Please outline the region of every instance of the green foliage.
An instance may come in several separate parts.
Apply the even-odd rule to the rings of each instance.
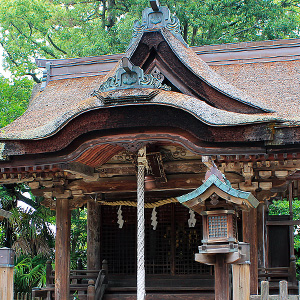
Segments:
[[[53,257],[54,237],[49,227],[53,220],[52,212],[48,209],[40,205],[40,201],[34,197],[29,198],[22,194],[28,191],[28,187],[22,184],[17,185],[6,185],[0,187],[0,206],[6,210],[12,211],[12,217],[8,220],[6,219],[0,223],[0,247],[4,246],[15,249],[16,254],[15,271],[14,275],[15,289],[18,292],[29,292],[33,287],[42,286],[45,282],[45,270],[46,260]],[[27,204],[31,206],[26,210],[16,206],[19,198]]]
[[[80,257],[84,265],[86,265],[87,257],[87,209],[85,208],[83,209],[79,208],[72,211],[71,216],[71,247],[70,251],[71,261],[71,269],[77,269],[77,262]]]
[[[38,72],[33,59],[34,57],[57,58],[91,56],[95,55],[117,53],[125,51],[131,37],[133,20],[141,18],[141,13],[144,8],[149,6],[149,0],[89,0],[85,1],[73,0],[0,0],[0,43],[5,51],[6,65],[15,76],[22,76],[28,74],[38,81],[36,76]],[[201,0],[165,0],[160,3],[167,6],[180,18],[184,38],[192,45],[201,45],[205,44],[298,37],[299,31],[298,3],[294,1],[272,0]]]
[[[31,292],[33,287],[41,287],[45,285],[46,281],[46,265],[47,257],[41,254],[33,257],[23,255],[18,257],[15,262],[14,279],[14,288],[16,292]]]
[[[272,215],[289,215],[289,201],[285,199],[284,200],[280,200],[274,201],[273,202],[269,207],[269,214]],[[294,199],[292,203],[293,209],[293,219],[295,220],[299,220],[300,218],[300,200],[296,199]]]
[[[0,127],[3,127],[10,123],[22,114],[23,114],[27,107],[29,99],[30,99],[31,91],[33,84],[32,80],[26,79],[28,78],[24,78],[17,80],[17,79],[12,82],[5,78],[0,77]]]

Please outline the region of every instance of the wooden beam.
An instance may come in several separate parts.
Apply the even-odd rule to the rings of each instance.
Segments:
[[[281,225],[291,226],[300,225],[300,220],[284,220],[282,221],[267,221],[266,224],[268,226],[283,226]]]
[[[85,178],[87,177],[88,178],[92,177],[93,178],[95,174],[95,168],[89,166],[78,162],[68,162],[70,163],[62,164],[61,166],[62,170],[69,172],[72,174]]]
[[[56,232],[55,255],[55,300],[64,300],[69,299],[70,295],[70,236],[71,216],[70,218],[69,199],[56,199]]]
[[[78,180],[71,183],[65,188],[72,190],[81,190],[85,193],[114,193],[135,192],[137,187],[136,182],[136,176],[129,176],[127,177],[120,177],[104,179],[100,179],[95,182],[88,182],[88,183],[83,180]],[[193,174],[191,175],[176,175],[168,176],[168,180],[166,183],[160,182],[157,183],[157,188],[151,191],[172,190],[178,189],[183,190],[197,188],[203,183],[204,176],[197,174]]]

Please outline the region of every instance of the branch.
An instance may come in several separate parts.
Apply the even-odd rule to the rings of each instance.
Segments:
[[[10,60],[14,65],[18,67],[19,65],[12,57],[10,53],[5,49],[3,42],[0,42],[0,43],[4,50],[7,54]]]
[[[66,52],[60,48],[55,44],[50,36],[51,35],[47,35],[47,37],[51,45],[56,49],[61,52],[65,54],[67,54],[67,52]]]
[[[250,30],[255,28],[260,29],[260,27],[259,26],[255,24],[255,25],[252,26],[248,28],[243,29],[232,34],[232,36],[241,34],[242,33]]]
[[[53,53],[44,47],[39,45],[39,43],[38,43],[31,38],[29,37],[25,34],[12,22],[10,22],[13,27],[23,36],[37,46],[46,53],[53,57],[53,58],[57,58]]]
[[[37,83],[41,83],[41,82],[40,78],[39,80],[35,73],[30,72],[25,74],[26,75],[27,75],[31,76],[33,80]]]

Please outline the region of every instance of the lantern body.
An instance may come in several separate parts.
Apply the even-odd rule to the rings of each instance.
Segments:
[[[203,241],[202,239],[203,244],[226,243],[237,243],[237,223],[236,212],[233,210],[216,210],[212,211],[204,211],[201,213],[203,217]]]

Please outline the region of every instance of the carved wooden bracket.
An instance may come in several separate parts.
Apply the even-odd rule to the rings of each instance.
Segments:
[[[247,163],[249,164],[244,164],[242,171],[242,173],[245,179],[245,186],[251,186],[252,184],[252,177],[254,176],[253,165],[252,163]]]

